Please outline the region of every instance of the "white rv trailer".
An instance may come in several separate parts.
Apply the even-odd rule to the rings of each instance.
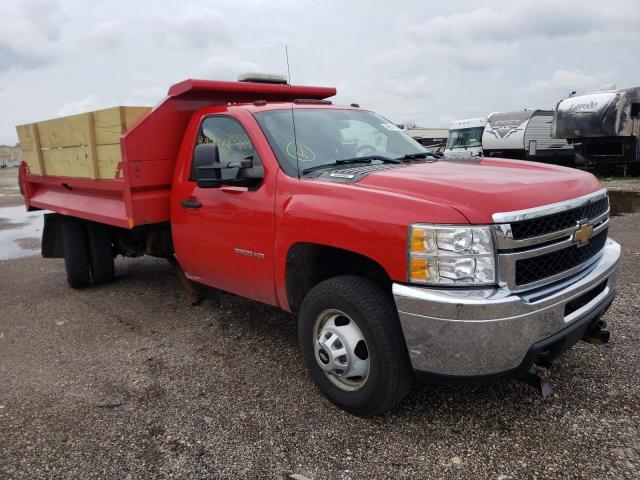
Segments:
[[[640,87],[602,91],[563,99],[556,106],[553,125],[553,136],[560,139],[565,139],[576,148],[576,161],[581,164],[604,165],[623,165],[625,169],[629,165],[640,165]]]
[[[554,139],[551,135],[551,130],[553,118],[553,110],[525,110],[524,111],[492,113],[487,118],[479,138],[476,131],[469,137],[474,139],[473,155],[481,155],[487,157],[497,157],[565,164],[573,164],[574,158],[573,147],[564,140],[560,139]],[[462,121],[452,123],[445,157],[455,153],[458,138],[464,138],[463,134],[456,135],[453,131],[455,124],[462,124]],[[466,122],[476,121],[480,119],[473,119]]]

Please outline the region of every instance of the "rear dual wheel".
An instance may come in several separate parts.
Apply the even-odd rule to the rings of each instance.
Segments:
[[[90,273],[90,263],[87,245],[87,236],[83,222],[73,218],[67,218],[63,225],[64,258],[68,285],[73,288],[82,288],[88,286],[91,280]]]
[[[89,286],[92,282],[96,284],[111,282],[114,277],[114,268],[112,244],[109,230],[107,226],[70,217],[66,219],[63,228],[64,256],[68,284],[73,288],[81,288]]]
[[[299,337],[306,365],[319,389],[336,405],[353,414],[366,417],[381,414],[396,406],[409,392],[414,382],[414,378],[394,302],[390,295],[379,286],[366,278],[355,276],[340,276],[323,281],[311,290],[302,303],[299,318]]]
[[[94,284],[108,283],[114,280],[114,262],[112,244],[109,228],[103,224],[88,222],[87,227],[88,247],[92,280]]]

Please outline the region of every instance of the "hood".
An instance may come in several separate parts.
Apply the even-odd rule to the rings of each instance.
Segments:
[[[389,191],[451,206],[459,211],[473,224],[481,224],[492,223],[492,214],[499,212],[504,212],[531,208],[575,198],[596,191],[602,187],[598,180],[591,174],[567,167],[523,161],[483,158],[478,160],[444,161],[418,163],[401,168],[391,169],[370,174],[357,183],[358,187]]]

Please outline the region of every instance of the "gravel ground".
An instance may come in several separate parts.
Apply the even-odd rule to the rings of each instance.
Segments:
[[[335,408],[318,393],[302,366],[294,322],[289,315],[256,303],[213,290],[205,290],[203,303],[191,308],[168,263],[155,259],[116,260],[117,282],[76,292],[65,285],[63,261],[29,257],[0,262],[0,478],[99,478],[128,479],[151,478],[226,478],[251,479],[284,478],[296,472],[312,479],[443,478],[640,478],[640,405],[639,364],[640,244],[637,213],[613,218],[611,235],[624,245],[619,295],[606,316],[613,338],[605,348],[580,343],[553,366],[553,396],[542,400],[531,388],[511,380],[483,386],[450,387],[421,385],[393,412],[374,419],[358,419]]]

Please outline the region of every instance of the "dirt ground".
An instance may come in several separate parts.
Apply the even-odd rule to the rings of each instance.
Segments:
[[[360,419],[338,410],[318,393],[302,365],[293,318],[275,309],[214,290],[204,290],[205,300],[197,307],[190,306],[168,263],[157,259],[116,260],[117,282],[76,292],[65,285],[63,260],[29,256],[0,262],[0,479],[74,478],[136,479],[149,478],[255,479],[284,478],[294,473],[313,479],[407,479],[640,478],[640,347],[639,309],[640,305],[640,213],[612,217],[611,236],[623,244],[618,297],[606,316],[613,337],[603,348],[580,343],[552,367],[553,395],[543,400],[530,387],[512,380],[487,385],[450,387],[421,385],[396,410],[380,418]],[[19,198],[0,197],[0,207],[16,204]],[[13,184],[2,171],[0,187]]]

